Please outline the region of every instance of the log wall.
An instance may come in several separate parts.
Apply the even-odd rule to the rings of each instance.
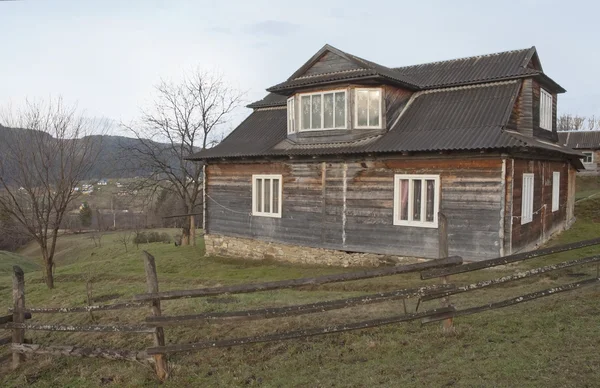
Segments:
[[[507,183],[510,179],[511,184],[507,186],[507,197],[512,199],[512,214],[510,225],[512,230],[511,243],[512,252],[505,252],[510,253],[531,249],[547,240],[552,234],[562,230],[572,222],[574,201],[568,201],[571,191],[574,195],[575,180],[570,178],[574,171],[568,162],[519,159],[511,159],[513,170],[507,172]],[[534,173],[534,189],[533,218],[531,222],[521,225],[522,187],[524,173]],[[560,173],[559,206],[557,211],[552,212],[552,186],[553,174],[556,170]]]
[[[441,210],[449,219],[449,255],[459,255],[468,260],[478,260],[500,256],[503,245],[501,231],[504,219],[503,160],[498,156],[485,158],[390,159],[386,160],[319,162],[224,163],[207,166],[207,234],[254,238],[260,240],[355,252],[362,252],[435,258],[438,253],[437,229],[393,225],[394,174],[441,174]],[[281,218],[251,216],[251,174],[283,174],[283,206]]]

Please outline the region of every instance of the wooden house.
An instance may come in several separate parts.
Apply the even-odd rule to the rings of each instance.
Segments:
[[[558,133],[560,143],[578,151],[583,155],[582,160],[584,168],[578,172],[579,175],[598,176],[600,175],[600,131],[562,131]]]
[[[247,106],[254,111],[220,144],[190,157],[205,163],[205,226],[207,254],[213,254],[349,265],[378,263],[373,254],[433,258],[438,256],[438,211],[448,218],[449,253],[470,260],[482,260],[532,248],[572,224],[576,170],[582,167],[579,153],[559,144],[556,128],[556,95],[566,91],[543,72],[535,47],[500,53],[397,68],[385,67],[326,45],[285,81],[269,88],[268,96]]]

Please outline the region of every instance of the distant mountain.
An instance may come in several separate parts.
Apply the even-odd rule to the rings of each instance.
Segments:
[[[89,178],[129,178],[139,176],[145,176],[150,175],[151,171],[146,164],[133,157],[130,150],[140,146],[140,140],[121,136],[91,136],[91,138],[98,138],[101,142],[102,149],[90,173]],[[0,158],[4,149],[14,142],[14,136],[23,135],[23,131],[29,131],[33,136],[33,131],[24,129],[10,128],[0,126]],[[160,143],[152,142],[158,147],[167,147]],[[177,158],[173,157],[170,163],[175,164]],[[50,139],[53,138],[48,134],[42,133]]]

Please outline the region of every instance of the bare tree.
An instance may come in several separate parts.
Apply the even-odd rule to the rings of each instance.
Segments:
[[[128,154],[144,165],[152,169],[152,175],[142,183],[144,187],[151,187],[155,190],[165,190],[177,196],[186,215],[197,212],[202,199],[200,195],[202,180],[202,167],[200,163],[186,160],[192,154],[206,148],[219,138],[218,133],[228,122],[235,111],[241,104],[244,93],[227,85],[222,76],[198,70],[187,75],[178,83],[162,81],[156,86],[156,97],[151,107],[143,112],[140,121],[134,125],[125,126],[130,133],[138,139],[137,145],[128,146]],[[195,245],[195,217],[190,215],[188,226],[183,228],[182,244]]]
[[[128,250],[128,244],[130,243],[132,235],[132,230],[128,229],[120,233],[115,241],[119,242],[124,245],[125,251],[127,254]]]
[[[53,271],[55,266],[54,257],[61,224],[68,210],[78,193],[74,190],[81,180],[87,178],[90,171],[101,150],[101,136],[88,136],[106,130],[101,121],[86,119],[78,115],[75,108],[66,106],[60,98],[53,99],[46,103],[27,101],[23,107],[15,110],[7,109],[2,113],[2,124],[11,128],[6,142],[0,151],[0,209],[23,228],[26,233],[40,246],[45,272],[45,281],[49,289],[54,287]]]

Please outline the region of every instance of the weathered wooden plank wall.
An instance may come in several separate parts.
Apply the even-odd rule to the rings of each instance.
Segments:
[[[331,52],[327,52],[311,67],[307,69],[303,76],[307,76],[321,74],[343,71],[351,70],[356,69],[360,69],[359,66]]]
[[[574,180],[569,180],[569,172],[571,168],[567,162],[514,159],[514,176],[512,191],[513,206],[512,221],[512,247],[513,253],[524,248],[530,248],[534,245],[545,241],[551,233],[563,226],[567,220],[568,209],[570,205],[567,200],[571,189],[569,185],[574,185]],[[522,192],[523,173],[534,173],[534,191],[533,218],[532,222],[522,225],[521,220]],[[560,172],[559,209],[553,213],[552,209],[552,175],[554,171]]]
[[[480,259],[499,256],[501,243],[500,237],[502,186],[502,159],[439,159],[430,160],[399,160],[332,162],[295,162],[232,164],[208,165],[207,170],[207,209],[207,233],[218,234],[341,250],[437,258],[437,229],[393,225],[394,173],[441,174],[441,210],[449,219],[450,255],[460,255],[467,259]],[[283,203],[282,218],[251,217],[251,175],[274,173],[283,175]]]

